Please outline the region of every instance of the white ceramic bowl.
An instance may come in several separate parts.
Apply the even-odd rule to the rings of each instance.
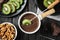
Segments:
[[[13,26],[15,30],[15,36],[13,40],[15,40],[17,36],[17,30],[14,24],[13,24],[9,22],[5,22],[1,24],[9,24]]]
[[[26,12],[24,13],[20,16],[18,21],[18,25],[21,31],[27,34],[31,34],[36,33],[39,29],[41,24],[39,16],[33,12]],[[32,32],[28,32],[22,29],[20,24],[21,18],[25,15],[28,14],[34,14],[38,19],[38,23],[39,21],[38,26],[39,27],[35,28],[37,29]]]

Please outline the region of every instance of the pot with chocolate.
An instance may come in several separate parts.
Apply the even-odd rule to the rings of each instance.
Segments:
[[[19,18],[18,23],[18,25],[21,31],[27,34],[31,34],[36,33],[39,29],[41,25],[41,20],[49,15],[50,15],[56,12],[55,11],[54,9],[51,9],[49,10],[48,11],[43,13],[44,14],[38,14],[31,12],[26,12],[22,14]]]

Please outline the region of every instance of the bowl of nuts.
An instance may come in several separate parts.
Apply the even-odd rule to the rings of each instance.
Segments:
[[[0,39],[5,40],[15,40],[17,36],[17,30],[15,26],[16,25],[12,25],[14,24],[7,22],[3,22],[5,23],[0,24]]]

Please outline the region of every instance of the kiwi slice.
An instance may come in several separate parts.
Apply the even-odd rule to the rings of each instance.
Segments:
[[[17,0],[17,2],[20,2],[20,0]]]
[[[16,10],[14,5],[10,2],[7,3],[9,4],[11,9],[11,13],[15,12],[15,10]]]
[[[27,25],[27,26],[31,24],[31,21],[28,19],[24,19],[22,22],[23,25]]]
[[[49,7],[48,6],[47,0],[43,0],[45,1],[43,3],[45,7]]]
[[[53,3],[55,0],[48,0]]]
[[[11,10],[10,6],[7,4],[3,4],[3,6],[2,10],[3,14],[7,14],[6,15],[10,14]]]
[[[15,9],[18,9],[20,8],[20,6],[19,2],[15,1],[14,3],[13,1],[13,5],[17,8]]]
[[[20,4],[23,4],[23,0],[20,0]]]
[[[17,0],[17,2],[20,2],[18,3],[23,4],[23,0]]]
[[[15,0],[8,0],[11,1],[17,1]]]
[[[53,0],[44,0],[43,4],[44,4],[45,7],[47,7],[55,1]]]

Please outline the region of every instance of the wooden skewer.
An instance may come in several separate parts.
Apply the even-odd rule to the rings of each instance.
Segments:
[[[48,9],[51,9],[52,8],[60,2],[59,0],[55,0],[55,2],[54,2],[50,5],[46,8]]]

